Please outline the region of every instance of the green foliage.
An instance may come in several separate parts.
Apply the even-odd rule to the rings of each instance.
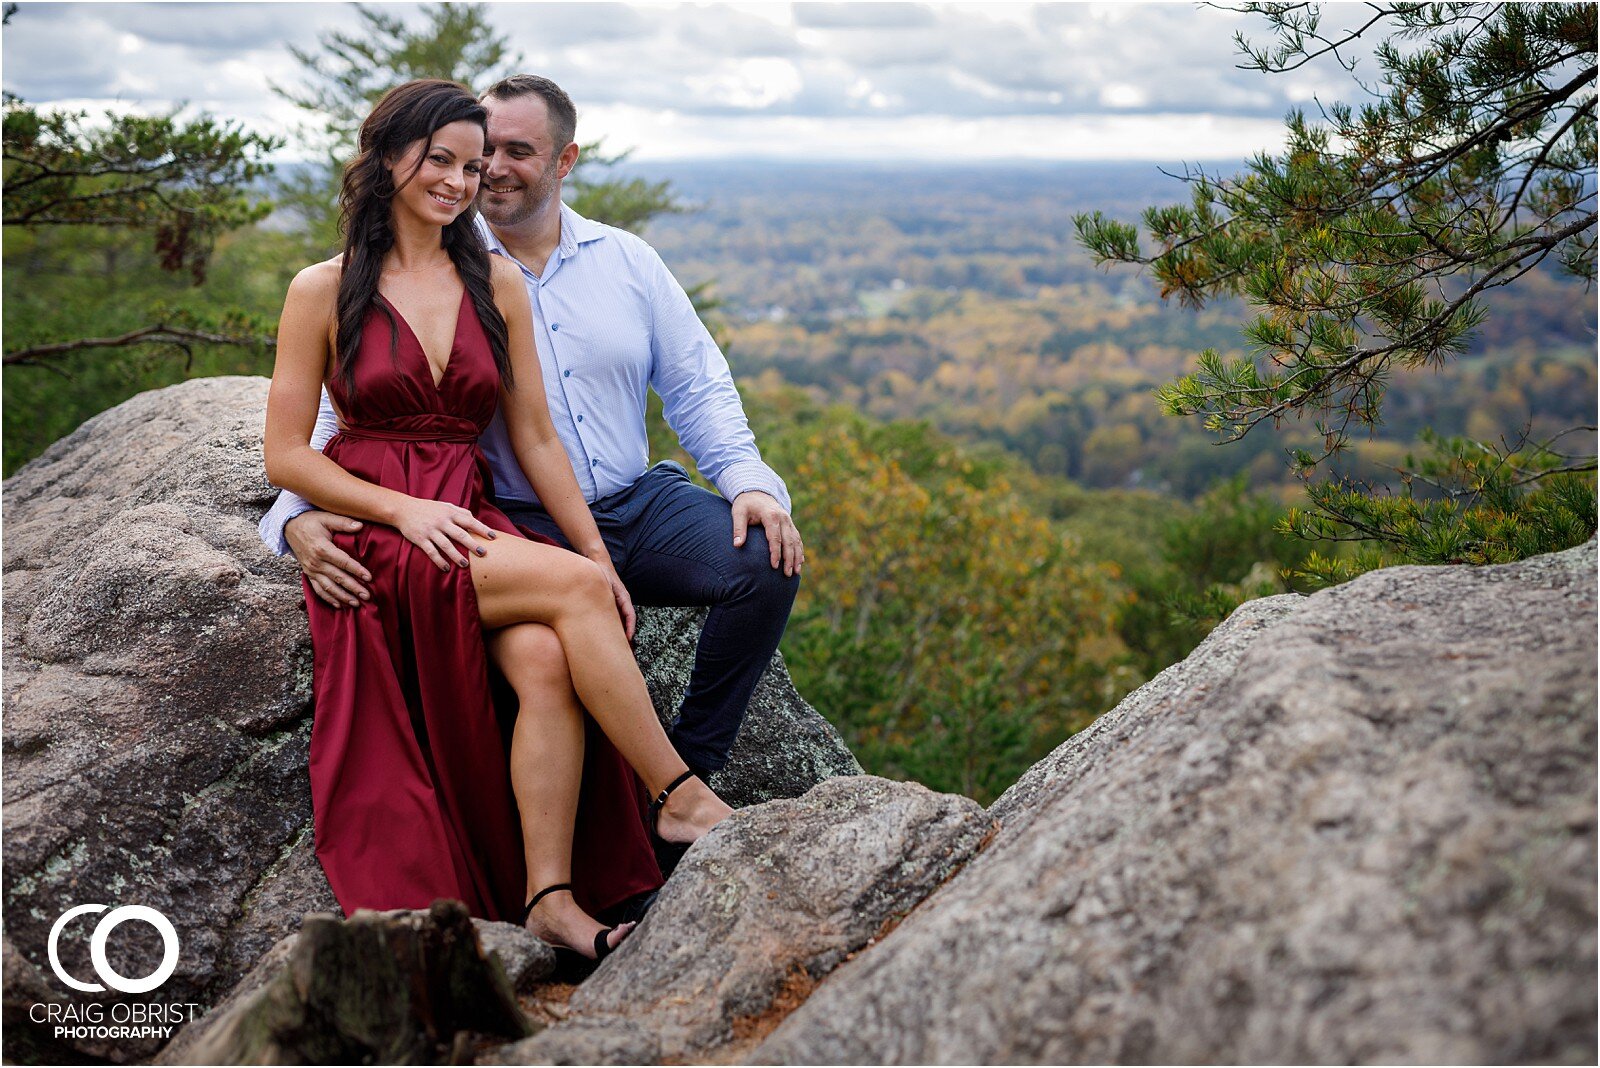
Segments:
[[[918,423],[877,426],[835,409],[768,445],[774,461],[794,473],[796,509],[812,549],[805,590],[786,639],[804,691],[833,718],[862,760],[875,770],[990,801],[1029,765],[1108,705],[1103,668],[1081,648],[1103,631],[1107,606],[1107,578],[1079,560],[1074,546],[1019,503],[1003,475],[970,460]]]
[[[1295,576],[1313,587],[1338,583],[1374,568],[1401,563],[1442,564],[1484,564],[1508,562],[1581,544],[1596,534],[1596,496],[1593,459],[1556,452],[1554,442],[1530,443],[1524,438],[1495,446],[1463,438],[1427,435],[1430,451],[1420,459],[1407,455],[1398,493],[1379,493],[1347,481],[1327,482],[1309,487],[1310,510],[1291,509],[1278,528],[1308,543],[1353,543],[1355,553],[1331,556],[1312,551],[1295,570]]]
[[[235,285],[215,285],[229,233],[264,216],[269,207],[250,194],[250,184],[270,171],[263,158],[280,143],[205,117],[182,123],[171,114],[151,117],[109,114],[96,125],[83,113],[43,113],[8,94],[4,104],[5,204],[4,328],[5,338],[4,470],[10,472],[91,415],[145,387],[179,380],[187,374],[261,369],[271,333],[258,299],[232,304]]]
[[[174,114],[151,116],[107,114],[101,123],[91,125],[86,112],[41,112],[9,93],[4,96],[4,225],[8,227],[97,227],[139,230],[151,236],[163,270],[189,273],[197,285],[204,279],[206,264],[217,235],[264,217],[270,208],[249,195],[248,185],[271,170],[263,158],[282,142],[248,133],[230,122],[218,123],[209,116],[181,123]]]
[[[1378,45],[1379,87],[1359,111],[1345,104],[1331,104],[1317,124],[1297,110],[1288,116],[1288,147],[1280,157],[1262,153],[1233,179],[1187,172],[1193,203],[1146,210],[1143,223],[1158,251],[1143,255],[1135,228],[1092,211],[1074,218],[1080,240],[1101,261],[1148,265],[1167,294],[1196,306],[1220,294],[1242,294],[1260,313],[1244,330],[1253,354],[1236,360],[1205,352],[1196,371],[1163,388],[1160,400],[1170,413],[1204,415],[1208,428],[1231,437],[1292,413],[1313,412],[1323,439],[1319,456],[1307,451],[1301,463],[1312,464],[1344,445],[1350,426],[1375,424],[1390,367],[1436,364],[1462,352],[1485,315],[1479,294],[1517,280],[1553,252],[1573,274],[1594,278],[1595,220],[1594,204],[1596,8],[1593,4],[1403,4],[1379,9],[1366,26],[1344,35],[1323,36],[1317,5],[1250,2],[1242,10],[1265,15],[1279,37],[1275,50],[1242,49],[1255,69],[1280,72],[1339,50],[1376,23],[1391,22],[1397,39],[1417,44],[1405,51],[1392,39]]]
[[[1110,634],[1112,572],[1083,558],[1076,545],[1024,502],[1011,481],[1019,466],[1013,458],[977,456],[919,423],[872,423],[839,407],[820,408],[795,390],[747,397],[747,409],[767,460],[787,476],[809,561],[782,647],[799,689],[836,725],[868,770],[991,801],[1025,769],[1119,698],[1132,679],[1117,663],[1121,650]],[[669,456],[667,432],[655,421],[653,446]]]
[[[1174,503],[1175,515],[1153,528],[1149,535],[1157,548],[1158,563],[1130,568],[1125,574],[1126,600],[1117,617],[1116,627],[1144,678],[1185,657],[1225,617],[1246,600],[1287,591],[1286,573],[1298,573],[1312,552],[1310,546],[1279,533],[1285,512],[1281,504],[1269,496],[1249,493],[1242,477],[1215,485],[1192,510]]]
[[[72,347],[27,364],[9,364],[4,370],[4,470],[7,475],[89,417],[143,390],[165,386],[193,377],[222,374],[269,374],[272,366],[271,336],[288,282],[300,264],[291,237],[253,227],[219,237],[203,287],[159,269],[156,254],[143,233],[105,229],[49,228],[38,232],[15,227],[7,233],[3,287],[4,334],[14,353],[64,342]],[[115,348],[91,347],[83,342],[141,332],[155,323],[174,331]],[[233,344],[204,340],[221,336]]]

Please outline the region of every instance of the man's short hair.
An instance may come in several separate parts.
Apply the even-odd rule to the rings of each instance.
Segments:
[[[516,74],[503,79],[490,87],[481,95],[480,100],[495,99],[505,100],[532,94],[540,95],[545,101],[549,117],[550,133],[555,144],[555,150],[559,151],[575,139],[576,109],[570,97],[554,82],[541,76],[529,74]]]

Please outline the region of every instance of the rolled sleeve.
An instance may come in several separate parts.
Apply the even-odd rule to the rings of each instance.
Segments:
[[[787,511],[792,507],[785,482],[762,460],[726,360],[696,313],[688,296],[654,251],[645,246],[644,254],[648,256],[652,315],[652,385],[662,398],[665,419],[708,480],[730,501],[743,492],[758,490],[773,495]]]
[[[287,490],[281,490],[277,499],[259,522],[258,531],[261,539],[270,552],[280,556],[290,552],[284,533],[287,523],[298,515],[316,509],[314,504]],[[338,430],[337,417],[326,389],[321,394],[317,418],[310,441],[311,448],[322,451]]]

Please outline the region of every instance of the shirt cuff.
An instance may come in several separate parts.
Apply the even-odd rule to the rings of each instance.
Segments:
[[[719,473],[714,483],[721,494],[731,503],[740,493],[752,491],[764,492],[774,497],[786,511],[792,513],[792,504],[785,483],[771,468],[758,461],[746,461],[733,464]]]
[[[291,553],[283,532],[289,521],[299,515],[315,509],[311,503],[285,490],[263,517],[258,526],[259,536],[269,551],[280,556]]]

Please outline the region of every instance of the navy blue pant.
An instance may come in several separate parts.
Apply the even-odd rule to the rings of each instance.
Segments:
[[[618,573],[637,605],[709,607],[685,696],[669,736],[686,763],[700,773],[716,771],[724,767],[755,687],[777,648],[798,589],[799,578],[772,567],[764,529],[751,525],[743,547],[734,548],[730,502],[693,484],[680,464],[669,461],[654,465],[632,486],[595,502],[590,508]],[[568,546],[553,518],[543,508],[500,504],[510,519]]]

